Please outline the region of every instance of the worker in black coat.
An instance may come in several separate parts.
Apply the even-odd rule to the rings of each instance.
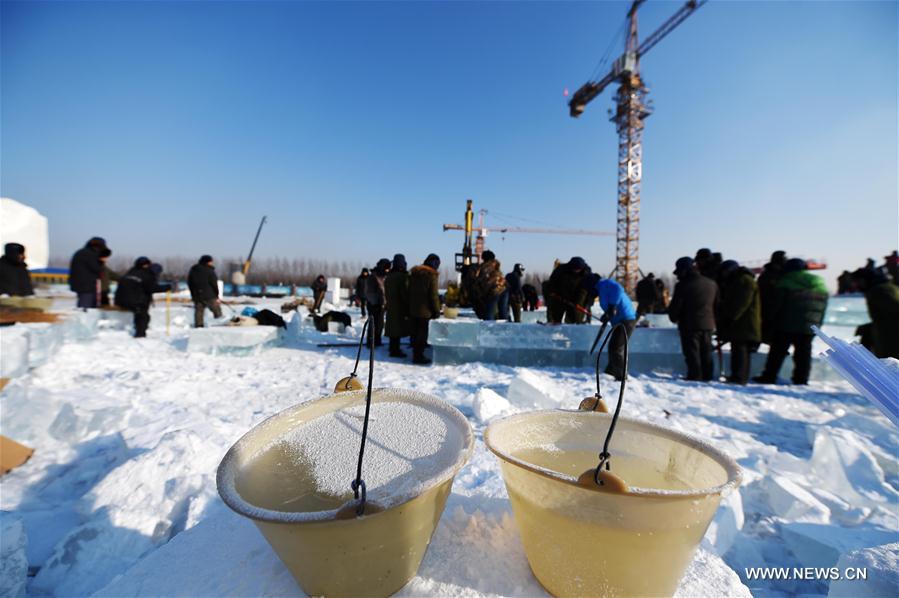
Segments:
[[[76,252],[73,256],[70,263],[69,284],[71,290],[77,294],[77,306],[81,308],[97,308],[100,293],[99,282],[103,269],[103,265],[100,259],[101,252],[107,248],[105,240],[99,237],[92,237],[85,246]]]
[[[311,312],[318,313],[325,297],[325,294],[327,290],[327,282],[324,276],[320,274],[316,277],[311,286],[313,293],[314,304]]]
[[[150,321],[149,309],[153,293],[165,291],[170,289],[170,285],[166,283],[159,283],[157,276],[151,268],[151,261],[145,257],[139,257],[135,262],[133,267],[119,280],[115,296],[115,302],[117,306],[130,310],[134,313],[135,338],[146,337],[146,331]]]
[[[656,306],[660,299],[660,291],[658,287],[653,273],[650,273],[636,284],[637,314],[638,318],[644,314],[651,313],[655,313]]]
[[[522,285],[523,305],[523,309],[526,311],[534,311],[537,309],[539,301],[539,295],[535,286],[528,284]]]
[[[33,288],[25,259],[25,247],[18,243],[7,243],[4,248],[4,254],[0,259],[0,295],[21,296],[34,295]]]
[[[586,308],[589,292],[584,288],[583,281],[593,273],[583,258],[574,256],[566,264],[562,264],[554,269],[544,289],[544,299],[547,303],[547,321],[551,323],[584,323],[584,313],[578,307]]]
[[[715,315],[719,298],[718,284],[697,272],[692,259],[688,257],[683,257],[677,260],[674,273],[678,279],[668,311],[669,319],[678,325],[683,352],[687,367],[686,379],[708,381],[713,378],[712,335],[716,328]]]
[[[762,342],[770,345],[773,341],[775,321],[774,315],[775,309],[775,288],[780,278],[783,274],[783,268],[786,261],[786,251],[779,250],[772,253],[770,260],[764,267],[757,280],[759,291],[761,310]]]
[[[188,285],[195,309],[195,327],[200,328],[204,326],[204,315],[207,308],[211,310],[215,318],[222,317],[221,301],[219,297],[218,278],[216,273],[212,256],[208,255],[203,255],[198,262],[190,270],[188,274]]]
[[[522,306],[524,302],[523,287],[522,283],[524,275],[525,269],[522,264],[516,263],[512,271],[506,275],[506,285],[509,296],[509,304],[511,309],[514,322],[520,323]]]

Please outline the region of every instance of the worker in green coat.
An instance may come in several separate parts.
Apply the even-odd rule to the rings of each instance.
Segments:
[[[853,281],[860,291],[864,293],[871,321],[869,326],[870,338],[870,344],[869,349],[879,358],[893,357],[899,359],[899,286],[890,281],[884,273],[879,270],[871,270],[861,269],[852,274]]]
[[[405,258],[403,254],[396,254],[393,259],[391,269],[384,282],[386,301],[386,320],[385,333],[389,340],[389,355],[393,357],[407,357],[400,347],[401,339],[410,335],[409,314],[409,284],[410,276],[408,272]]]
[[[810,326],[821,326],[828,301],[828,292],[822,278],[807,271],[807,263],[799,258],[793,258],[784,263],[783,274],[775,285],[772,306],[773,337],[763,375],[752,379],[757,382],[772,384],[776,382],[778,373],[792,345],[794,367],[792,375],[792,384],[807,385],[811,369],[811,346],[814,335]]]
[[[718,314],[716,318],[718,342],[722,344],[730,342],[731,374],[726,378],[729,383],[744,384],[748,383],[751,367],[751,355],[757,348],[761,340],[761,305],[758,286],[753,273],[733,260],[726,260],[720,266],[718,280],[721,292]]]

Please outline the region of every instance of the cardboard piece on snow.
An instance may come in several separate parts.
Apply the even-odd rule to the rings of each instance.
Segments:
[[[2,377],[0,377],[0,390],[1,392],[10,381],[10,378]]]
[[[0,476],[4,475],[10,471],[26,462],[34,452],[34,449],[25,446],[5,436],[0,435]]]

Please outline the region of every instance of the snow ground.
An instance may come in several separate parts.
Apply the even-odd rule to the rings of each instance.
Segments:
[[[304,339],[245,356],[186,352],[190,306],[173,307],[172,336],[164,336],[164,308],[155,308],[148,340],[133,340],[124,330],[101,330],[96,340],[66,344],[43,365],[9,384],[0,402],[1,432],[37,449],[29,463],[3,477],[0,498],[4,536],[0,588],[20,588],[22,549],[34,576],[27,580],[28,594],[83,595],[233,594],[248,595],[302,594],[252,526],[229,512],[217,496],[214,475],[224,451],[257,422],[289,406],[328,394],[337,380],[353,370],[354,348],[316,349],[323,336],[303,328]],[[664,375],[641,375],[630,380],[622,413],[711,440],[744,466],[744,486],[725,501],[679,591],[683,595],[740,595],[743,581],[756,596],[827,594],[827,581],[748,581],[744,567],[832,566],[846,552],[898,541],[899,432],[846,383],[813,383],[807,388],[689,383]],[[483,446],[482,433],[490,417],[550,405],[572,407],[594,391],[590,370],[520,368],[483,364],[420,368],[386,357],[377,365],[376,386],[398,386],[432,394],[459,408],[474,425],[477,443],[471,462],[461,471],[419,576],[403,592],[414,595],[534,595],[543,593],[528,570],[496,460]],[[615,400],[617,385],[604,377],[605,394]],[[18,544],[20,520],[28,541]]]

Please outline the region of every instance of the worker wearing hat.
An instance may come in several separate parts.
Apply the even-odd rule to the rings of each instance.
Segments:
[[[719,298],[718,284],[699,273],[690,257],[682,257],[676,261],[674,273],[678,280],[668,311],[669,319],[678,325],[682,348],[687,368],[686,380],[709,381],[713,379],[712,335],[716,327],[715,313]]]

